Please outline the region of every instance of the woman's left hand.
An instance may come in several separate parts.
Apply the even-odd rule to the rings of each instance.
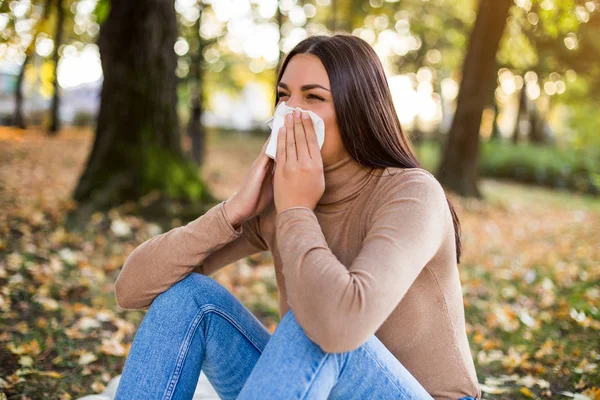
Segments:
[[[274,177],[274,200],[277,213],[294,206],[303,206],[314,210],[325,190],[325,183],[321,153],[311,119],[308,113],[295,110],[293,114],[286,115],[284,127],[279,130],[278,135],[277,150]]]

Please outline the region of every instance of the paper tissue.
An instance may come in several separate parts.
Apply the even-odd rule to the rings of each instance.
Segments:
[[[284,119],[285,115],[290,114],[295,110],[306,111],[311,117],[316,135],[318,144],[320,149],[322,148],[324,141],[325,128],[323,119],[313,112],[312,111],[304,110],[299,107],[293,108],[286,105],[284,100],[276,109],[273,117],[264,122],[271,127],[271,134],[269,142],[267,146],[266,153],[271,159],[276,160],[277,142],[278,134],[280,127],[284,125]]]

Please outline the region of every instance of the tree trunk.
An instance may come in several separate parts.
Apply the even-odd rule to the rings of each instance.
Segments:
[[[498,104],[498,100],[496,96],[496,85],[490,85],[489,101],[489,105],[493,113],[492,125],[492,129],[490,137],[490,140],[497,140],[501,139],[501,135],[500,130],[498,123],[500,108]]]
[[[74,193],[74,199],[79,202],[79,213],[88,216],[90,212],[109,208],[140,197],[156,190],[165,198],[195,201],[210,202],[214,200],[199,177],[197,168],[185,158],[181,147],[176,108],[176,55],[173,49],[177,36],[176,18],[173,0],[146,0],[143,7],[135,0],[112,0],[108,16],[102,25],[98,41],[104,77],[94,145],[83,174]]]
[[[41,17],[35,25],[33,31],[33,37],[28,47],[25,51],[25,58],[21,66],[15,89],[15,101],[14,124],[17,127],[21,129],[26,129],[26,125],[23,113],[23,86],[26,67],[32,57],[35,57],[35,43],[42,26],[46,24],[49,17],[52,0],[45,0],[43,13]]]
[[[490,89],[495,83],[496,54],[512,1],[508,0],[481,0],[474,28],[470,38],[469,48],[464,62],[456,112],[453,121],[445,146],[443,147],[441,160],[437,173],[437,177],[444,186],[460,195],[482,197],[477,184],[479,176],[479,135],[483,109],[486,103]]]
[[[522,116],[527,113],[527,100],[526,85],[524,83],[520,93],[519,100],[519,107],[516,120],[512,139],[514,144],[518,144],[522,136],[521,128],[521,124]]]
[[[338,15],[338,1],[336,0],[331,0],[330,10],[329,21],[328,20],[329,25],[329,29],[332,33],[336,31],[338,27],[337,23],[339,22],[337,21]]]
[[[203,53],[204,43],[203,39],[199,33],[201,16],[200,16],[195,27],[195,33],[198,33],[198,45],[195,54],[192,59],[190,82],[190,89],[191,105],[190,116],[187,128],[187,133],[191,141],[191,158],[198,166],[202,165],[204,161],[205,147],[205,131],[202,125],[202,117],[203,105],[202,98],[203,76]]]
[[[493,113],[494,113],[492,125],[492,131],[491,135],[490,140],[499,140],[501,139],[501,135],[500,130],[498,123],[499,111],[499,107],[495,98],[492,104],[492,106]]]
[[[60,98],[58,76],[59,48],[63,40],[63,30],[65,15],[63,0],[56,0],[57,20],[55,28],[54,47],[53,61],[54,65],[53,85],[54,91],[51,106],[51,110],[49,132],[52,135],[56,135],[60,127],[60,118],[59,114],[60,104]]]
[[[530,127],[529,134],[529,142],[535,144],[545,144],[545,134],[544,130],[545,126],[545,115],[541,114],[535,101],[531,105],[528,115]]]
[[[23,85],[25,73],[26,66],[30,58],[30,54],[26,52],[26,56],[20,68],[20,70],[16,84],[15,93],[15,103],[14,120],[13,122],[14,126],[20,129],[26,129],[26,125],[25,120],[23,114]]]
[[[275,77],[277,77],[277,73],[278,73],[285,56],[281,48],[281,42],[282,42],[281,38],[283,37],[282,32],[283,19],[283,15],[280,8],[279,1],[278,4],[276,11],[276,21],[280,38],[278,41],[278,46],[279,54],[278,61],[277,65],[275,69]]]

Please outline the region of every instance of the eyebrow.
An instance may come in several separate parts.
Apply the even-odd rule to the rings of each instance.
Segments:
[[[321,88],[325,90],[330,91],[330,89],[328,89],[318,84],[307,84],[309,85],[304,85],[301,87],[301,91],[306,91],[315,88]],[[290,90],[289,89],[288,85],[282,82],[281,81],[278,85],[288,90]]]

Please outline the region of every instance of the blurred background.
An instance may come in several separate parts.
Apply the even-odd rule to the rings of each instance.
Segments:
[[[119,375],[143,311],[124,311],[115,305],[113,283],[126,257],[141,241],[194,219],[236,191],[270,133],[265,122],[274,112],[276,71],[283,58],[302,38],[344,32],[360,37],[374,47],[386,71],[398,116],[423,167],[435,174],[456,207],[462,225],[463,257],[460,266],[469,338],[485,398],[559,398],[600,399],[600,196],[600,0],[249,0],[0,0],[0,399],[74,398],[102,391],[111,378]],[[271,331],[278,324],[277,292],[270,253],[252,255],[218,271],[214,276],[252,310]]]

